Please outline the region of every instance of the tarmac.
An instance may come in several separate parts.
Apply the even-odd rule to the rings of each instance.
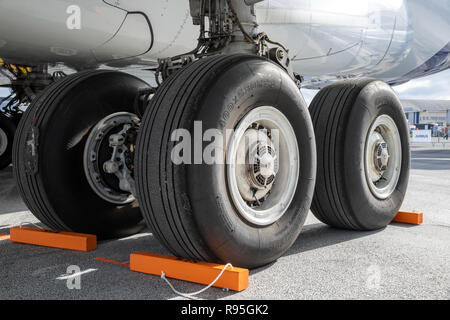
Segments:
[[[358,232],[333,229],[321,223],[310,214],[301,234],[291,249],[277,261],[267,266],[250,271],[249,288],[239,293],[213,288],[199,295],[199,299],[291,300],[309,299],[450,299],[450,149],[428,149],[416,145],[412,150],[411,175],[409,188],[402,210],[416,210],[424,213],[424,224],[419,226],[394,223],[382,230],[373,232]],[[165,254],[170,254],[153,236],[150,229],[128,238],[100,242],[97,250],[85,253],[13,243],[7,240],[0,240],[0,299],[120,299],[184,299],[173,292],[161,277],[134,272],[123,266],[93,260],[100,257],[128,263],[130,253],[142,251]],[[24,223],[39,223],[26,208],[17,191],[10,168],[0,172],[0,234],[9,234],[9,228]],[[169,280],[178,291],[187,293],[199,290],[205,286],[177,280]],[[70,266],[78,268],[81,274],[79,284],[67,273]]]

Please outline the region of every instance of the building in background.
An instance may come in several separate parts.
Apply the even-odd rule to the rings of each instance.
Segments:
[[[450,124],[450,100],[402,100],[402,102],[409,124],[414,125],[418,125],[435,124],[441,126],[446,126]]]
[[[450,123],[450,100],[402,100],[403,107],[411,129],[430,130],[433,137],[437,137],[444,136],[445,129]]]

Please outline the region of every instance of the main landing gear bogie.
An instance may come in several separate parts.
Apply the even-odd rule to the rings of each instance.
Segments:
[[[14,144],[14,171],[22,197],[34,215],[50,228],[95,234],[104,238],[126,236],[142,230],[144,220],[156,238],[174,255],[185,258],[227,263],[252,268],[273,262],[285,253],[297,239],[310,209],[323,222],[337,228],[368,230],[383,228],[393,219],[403,200],[409,176],[409,142],[406,122],[398,99],[387,84],[369,79],[339,82],[320,91],[308,109],[297,85],[285,70],[265,58],[242,54],[205,57],[189,64],[167,78],[155,92],[143,81],[124,73],[108,71],[84,72],[67,77],[52,85],[32,103],[21,120]],[[152,96],[146,108],[136,109],[139,93],[152,91]]]

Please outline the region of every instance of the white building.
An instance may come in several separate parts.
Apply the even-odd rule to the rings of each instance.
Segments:
[[[409,124],[415,125],[422,124],[436,124],[440,126],[446,126],[450,124],[450,100],[402,100],[403,107],[407,117]]]

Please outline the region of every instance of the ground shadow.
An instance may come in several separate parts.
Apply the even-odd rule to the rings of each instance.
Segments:
[[[370,236],[382,231],[384,229],[373,231],[359,231],[345,230],[333,228],[321,223],[309,225],[304,227],[300,235],[292,247],[287,252],[284,256],[294,255],[308,251],[330,246],[364,237]]]
[[[355,231],[338,229],[330,227],[322,223],[305,225],[298,238],[291,248],[285,253],[283,257],[300,254],[308,251],[330,246],[364,237],[370,236],[382,231],[383,229],[375,231]],[[251,270],[250,274],[256,274],[270,268],[275,262],[256,269]]]

